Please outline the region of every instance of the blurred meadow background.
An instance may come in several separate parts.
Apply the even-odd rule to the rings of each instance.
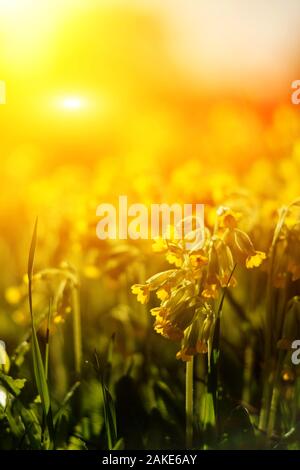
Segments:
[[[6,366],[0,366],[0,449],[109,449],[238,448],[300,448],[300,368],[291,363],[291,341],[300,338],[300,108],[291,104],[291,82],[300,78],[300,6],[298,0],[249,1],[101,0],[0,0],[0,79],[6,82],[6,104],[0,106],[1,205],[0,216],[0,339],[7,344]],[[206,244],[193,254],[173,243],[152,248],[153,241],[100,241],[96,236],[96,207],[102,203],[116,203],[120,194],[135,203],[205,203]],[[32,280],[27,265],[35,218],[39,218]],[[31,321],[27,286],[32,294],[34,322]],[[167,270],[163,277],[151,277]]]

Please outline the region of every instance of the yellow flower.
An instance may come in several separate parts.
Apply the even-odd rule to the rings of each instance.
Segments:
[[[65,320],[62,315],[59,314],[54,316],[54,320],[53,320],[55,324],[60,324],[65,322]]]
[[[158,299],[162,301],[164,301],[169,298],[170,294],[170,289],[167,284],[166,285],[158,289],[156,293]]]
[[[266,259],[266,255],[265,253],[260,251],[256,251],[255,254],[246,258],[246,266],[249,270],[250,269],[254,267],[259,267],[263,261],[264,260]]]
[[[156,274],[147,279],[146,284],[136,284],[131,287],[133,293],[137,295],[137,300],[143,303],[147,303],[149,299],[150,292],[156,290],[157,297],[162,301],[166,301],[170,296],[172,288],[175,289],[177,285],[179,285],[184,278],[185,274],[183,270],[175,269],[171,269]]]
[[[136,284],[134,284],[131,288],[133,294],[137,295],[137,299],[141,304],[145,304],[148,303],[150,295],[150,285]]]
[[[14,286],[10,286],[12,287],[8,287],[5,291],[5,298],[8,303],[14,305],[19,303],[22,297],[21,292],[19,288]]]
[[[161,253],[166,252],[168,248],[167,241],[164,239],[160,237],[159,237],[155,239],[154,240],[152,247],[153,251],[157,253]]]
[[[226,228],[233,229],[237,227],[237,224],[240,219],[242,215],[243,214],[234,211],[226,207],[221,206],[218,210],[217,213],[218,217],[219,225],[222,228]]]
[[[236,228],[232,229],[227,228],[224,233],[223,238],[225,242],[230,248],[232,252],[234,259],[241,264],[245,264],[247,268],[258,267],[266,257],[265,253],[255,250],[252,242],[247,234],[241,230]]]
[[[88,265],[84,267],[83,272],[84,276],[89,279],[96,279],[100,277],[100,269],[97,267],[93,265]]]
[[[169,263],[173,264],[177,267],[181,267],[183,263],[184,257],[183,255],[184,251],[180,243],[180,238],[174,226],[168,225],[166,232],[163,237],[156,238],[152,246],[154,252],[161,253],[166,253],[166,258]]]
[[[154,330],[158,333],[165,337],[174,341],[178,341],[182,339],[184,335],[184,330],[190,325],[192,321],[194,316],[195,308],[193,305],[190,305],[190,298],[181,302],[172,303],[171,301],[165,302],[165,305],[151,309],[151,314],[155,317]]]
[[[180,341],[183,337],[183,331],[178,327],[165,318],[158,316],[154,324],[154,330],[161,335],[166,338],[175,341]]]
[[[183,258],[182,254],[174,252],[168,252],[166,256],[167,261],[171,264],[173,264],[177,267],[181,267],[183,263]]]
[[[196,268],[198,268],[204,266],[208,263],[208,258],[202,251],[201,253],[191,254],[189,258],[190,258],[191,265]]]
[[[28,322],[28,317],[24,311],[20,309],[16,309],[12,314],[12,317],[13,321],[17,323],[17,324],[24,325]]]
[[[157,318],[160,317],[160,318],[164,318],[166,317],[168,313],[168,309],[165,307],[155,307],[150,310],[151,314]]]

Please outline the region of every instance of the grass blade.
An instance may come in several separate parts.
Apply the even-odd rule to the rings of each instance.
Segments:
[[[37,231],[38,217],[35,222],[33,234],[31,242],[28,260],[28,286],[29,302],[29,306],[31,318],[32,324],[33,322],[33,317],[32,296],[32,282],[33,272],[34,258],[36,246],[37,238]]]
[[[114,334],[109,343],[107,355],[105,359],[100,360],[96,350],[94,354],[95,362],[95,368],[100,380],[101,384],[103,398],[104,416],[104,420],[107,439],[108,447],[109,450],[112,450],[116,444],[118,439],[117,432],[117,422],[115,404],[112,396],[110,392],[106,383],[108,379],[107,375],[112,353],[112,349],[114,340]]]
[[[37,227],[38,219],[36,219],[29,253],[28,264],[28,284],[29,306],[31,318],[32,340],[33,367],[35,380],[38,392],[40,396],[42,404],[44,417],[43,420],[47,425],[51,441],[52,440],[53,432],[53,425],[51,412],[50,397],[44,365],[38,341],[34,320],[32,302],[32,284],[34,260],[37,238]]]

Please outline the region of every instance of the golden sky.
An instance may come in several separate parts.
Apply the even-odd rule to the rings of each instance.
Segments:
[[[249,143],[254,132],[259,142],[262,125],[250,109],[234,109],[221,101],[228,97],[239,102],[288,102],[290,95],[290,83],[297,78],[300,26],[300,0],[212,0],[208,1],[186,0],[0,0],[0,80],[6,80],[7,104],[0,107],[1,148],[2,160],[8,159],[20,168],[20,174],[26,174],[40,157],[50,164],[65,161],[83,160],[88,163],[97,158],[140,159],[140,164],[157,159],[162,166],[167,161],[177,162],[187,154],[192,158],[212,158],[219,149],[210,149],[218,141],[227,158],[235,159],[241,147],[248,155]],[[212,106],[216,101],[220,106],[206,114],[205,102]],[[260,143],[254,150],[260,152]]]

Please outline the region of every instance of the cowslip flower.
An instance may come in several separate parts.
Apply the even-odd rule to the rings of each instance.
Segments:
[[[131,288],[133,294],[137,295],[137,299],[141,304],[145,304],[148,303],[150,296],[150,286],[148,285],[138,284],[134,284]]]
[[[148,303],[150,296],[150,291],[158,290],[159,294],[159,298],[164,297],[163,292],[168,295],[168,289],[178,281],[178,279],[182,277],[180,271],[175,269],[171,269],[154,275],[147,280],[145,284],[134,284],[131,288],[133,294],[137,295],[137,299],[140,303],[144,304]]]
[[[240,215],[227,208],[223,208],[217,214],[215,228],[212,233],[206,228],[203,243],[193,249],[188,250],[184,240],[174,240],[174,231],[166,238],[156,240],[153,247],[155,251],[165,254],[166,258],[171,264],[175,264],[175,268],[154,275],[143,284],[135,284],[132,288],[132,292],[137,295],[137,300],[143,303],[148,303],[151,291],[155,291],[160,305],[150,310],[155,319],[153,327],[155,331],[164,337],[173,341],[181,342],[181,346],[176,358],[188,361],[193,355],[209,353],[213,335],[215,322],[215,316],[213,311],[214,301],[219,297],[221,289],[225,287],[234,287],[238,281],[232,276],[236,263],[240,263],[248,268],[259,266],[266,257],[265,253],[255,250],[252,242],[248,235],[237,227]]]
[[[209,304],[205,303],[201,308],[196,311],[194,320],[189,327],[185,330],[181,348],[175,357],[184,361],[189,361],[196,353],[207,353],[211,347],[211,345],[215,323],[215,317]]]
[[[249,269],[260,266],[262,262],[266,259],[266,255],[264,252],[256,250],[255,249],[251,240],[247,233],[237,228],[238,217],[231,211],[226,212],[221,217],[222,224],[220,224],[224,227],[224,231],[222,237],[227,246],[230,248],[234,258],[238,263],[243,264]]]

